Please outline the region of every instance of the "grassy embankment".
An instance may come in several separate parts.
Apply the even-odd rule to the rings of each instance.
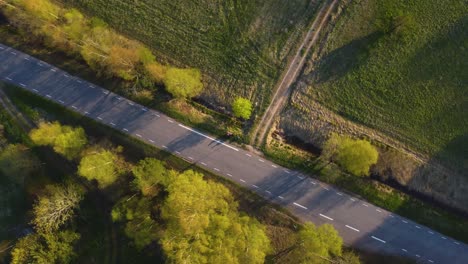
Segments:
[[[107,0],[85,1],[60,0],[58,1],[85,11],[91,15],[99,17],[121,32],[146,44],[158,55],[158,59],[166,59],[172,63],[196,67],[202,70],[207,87],[202,98],[219,110],[228,106],[236,96],[243,96],[252,100],[257,110],[261,110],[268,105],[271,91],[289,55],[314,16],[320,1],[298,0],[284,1],[280,0],[264,1],[259,0],[223,1],[214,2],[209,0],[193,1],[178,1],[164,0],[155,2],[150,0],[136,1]]]
[[[468,31],[467,6],[464,0],[417,0],[413,1],[395,0],[366,0],[352,3],[331,32],[322,55],[318,60],[316,69],[311,75],[301,77],[309,83],[311,88],[299,92],[303,101],[314,100],[352,121],[377,129],[438,161],[466,175],[467,164],[466,159],[468,125],[467,104],[468,82]],[[393,26],[398,25],[392,32],[387,25],[390,16],[396,19]]]

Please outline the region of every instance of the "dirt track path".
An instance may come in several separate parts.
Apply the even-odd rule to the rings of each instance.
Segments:
[[[252,134],[251,140],[250,144],[254,146],[261,146],[264,140],[266,134],[269,130],[276,116],[282,108],[290,94],[292,89],[292,85],[295,81],[300,71],[303,67],[310,50],[317,40],[323,27],[324,27],[331,12],[337,4],[339,0],[328,0],[319,11],[314,21],[297,51],[293,59],[291,60],[285,73],[278,84],[275,94],[274,94],[270,104]]]

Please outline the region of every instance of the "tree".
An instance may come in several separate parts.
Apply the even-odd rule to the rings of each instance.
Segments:
[[[42,146],[49,145],[53,145],[56,139],[62,132],[62,126],[57,122],[49,123],[41,122],[38,129],[35,129],[31,130],[30,134],[29,134],[32,141],[36,144]]]
[[[134,183],[137,185],[143,195],[152,197],[157,195],[159,189],[159,185],[166,185],[167,182],[168,172],[164,165],[164,163],[158,160],[151,158],[147,158],[140,161],[132,170],[135,177]]]
[[[247,99],[241,97],[237,97],[239,98],[236,98],[232,105],[233,112],[235,117],[246,119],[246,120],[250,118],[252,111],[252,103]]]
[[[24,185],[25,179],[28,177],[40,167],[41,163],[39,159],[34,155],[31,152],[26,146],[22,145],[17,145],[11,144],[1,151],[0,156],[0,172],[7,177],[17,184]]]
[[[75,184],[69,183],[65,185],[48,185],[45,190],[45,193],[39,197],[33,209],[34,217],[32,221],[37,230],[45,232],[50,232],[58,230],[60,227],[73,218],[75,211],[79,206],[80,201],[84,198],[84,190]]]
[[[149,63],[144,65],[147,73],[151,79],[152,80],[156,83],[159,84],[163,84],[166,77],[167,67],[162,65],[158,63]]]
[[[203,180],[202,175],[192,171],[187,171],[181,174],[171,173],[167,190],[169,194],[161,210],[162,218],[167,222],[167,228],[160,241],[164,251],[171,262],[178,263],[190,262],[195,263],[263,263],[266,255],[270,250],[270,244],[262,225],[246,216],[240,216],[237,211],[237,204],[229,191],[220,184]]]
[[[342,256],[342,240],[335,229],[330,224],[325,224],[317,228],[313,223],[306,223],[297,234],[297,241],[291,253],[296,261],[299,263],[316,264],[329,263],[333,255],[334,256]]]
[[[80,153],[87,143],[86,135],[82,127],[76,128],[72,128],[67,126],[63,126],[62,134],[58,135],[53,145],[53,150],[62,155],[66,158],[70,160],[78,157]]]
[[[378,159],[378,152],[371,144],[371,143],[365,140],[355,140],[345,136],[340,136],[336,134],[332,134],[329,140],[325,143],[322,155],[326,158],[336,161],[338,164],[351,173],[358,176],[365,176],[369,174],[370,167],[376,163]]]
[[[35,144],[40,145],[48,145],[53,147],[54,151],[62,155],[66,158],[70,160],[78,157],[80,153],[84,147],[87,143],[86,135],[83,129],[79,127],[77,128],[73,128],[69,126],[63,126],[56,122],[51,123],[41,123],[37,129],[33,129],[30,133],[30,137]]]
[[[344,251],[341,257],[335,259],[336,264],[358,264],[362,263],[360,261],[359,255],[358,255],[351,251]]]
[[[199,70],[195,69],[187,69],[169,68],[166,73],[164,81],[165,86],[167,91],[177,98],[191,98],[196,96],[200,94],[203,89],[203,85],[201,81],[201,74]]]
[[[125,197],[116,205],[115,205],[111,213],[113,221],[118,222],[125,222],[125,233],[128,237],[133,239],[135,244],[136,248],[140,250],[158,239],[159,235],[158,231],[159,227],[158,223],[151,217],[151,201],[145,198],[138,199],[138,197],[130,198]]]
[[[78,174],[83,177],[89,180],[96,180],[100,188],[104,188],[110,185],[115,182],[120,175],[125,171],[125,163],[121,157],[117,154],[111,151],[103,149],[98,149],[94,150],[87,150],[80,162],[78,169]]]
[[[76,255],[73,248],[75,243],[80,237],[80,235],[71,231],[63,231],[55,233],[36,233],[30,234],[18,240],[11,253],[12,257],[11,264],[37,263],[41,264],[52,263],[70,263]]]

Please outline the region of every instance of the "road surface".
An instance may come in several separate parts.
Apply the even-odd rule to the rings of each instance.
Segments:
[[[158,148],[164,149],[190,162],[252,190],[269,201],[282,205],[304,221],[311,221],[319,225],[325,223],[331,224],[337,229],[347,245],[376,252],[410,257],[422,263],[468,264],[468,245],[462,243],[416,223],[370,204],[363,200],[295,171],[289,170],[233,145],[228,144],[182,124],[157,111],[151,110],[120,96],[67,73],[48,64],[4,45],[0,44],[0,80],[37,94],[45,98],[115,129],[119,130]]]

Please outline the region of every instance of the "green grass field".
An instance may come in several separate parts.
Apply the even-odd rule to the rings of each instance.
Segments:
[[[468,7],[465,0],[364,0],[351,3],[332,31],[323,53],[318,62],[316,71],[302,78],[310,84],[309,88],[301,91],[303,98],[308,97],[319,102],[339,114],[351,120],[379,130],[438,160],[463,172],[468,168],[467,155],[468,139]],[[409,26],[404,35],[394,33],[384,33],[378,26],[384,16],[392,13],[410,18]]]
[[[242,0],[238,1],[226,0],[221,1],[203,0],[196,1],[176,0],[162,0],[158,1],[146,0],[137,1],[125,0],[57,0],[67,5],[76,7],[91,15],[104,19],[110,26],[119,30],[131,38],[137,39],[150,46],[160,59],[180,65],[200,68],[204,75],[204,81],[209,85],[201,97],[217,107],[227,107],[236,96],[242,95],[256,102],[257,109],[264,107],[268,104],[271,91],[287,57],[314,16],[316,8],[321,1],[312,2],[308,0]]]

